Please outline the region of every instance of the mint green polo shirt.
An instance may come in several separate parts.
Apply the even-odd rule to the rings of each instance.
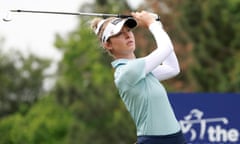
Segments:
[[[158,80],[152,73],[145,74],[144,67],[145,69],[145,60],[142,58],[136,59],[131,60],[125,59],[119,59],[112,62],[112,65],[115,69],[114,78],[115,84],[119,92],[120,96],[124,103],[127,109],[130,113],[135,123],[137,130],[137,136],[148,135],[163,135],[172,134],[180,131],[180,127],[167,96],[166,90],[163,86]]]

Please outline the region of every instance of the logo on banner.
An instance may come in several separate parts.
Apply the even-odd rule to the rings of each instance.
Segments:
[[[230,122],[227,117],[220,117],[204,118],[204,112],[198,109],[192,109],[188,115],[184,116],[184,120],[180,120],[179,122],[183,133],[186,134],[190,135],[190,138],[189,138],[191,142],[202,140],[206,140],[206,139],[210,142],[217,142],[224,143],[228,142],[229,143],[233,142],[234,143],[239,141],[239,136],[240,134],[237,128],[226,128],[229,124]]]

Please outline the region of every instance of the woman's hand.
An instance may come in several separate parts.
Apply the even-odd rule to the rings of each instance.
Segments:
[[[149,27],[149,25],[155,21],[155,19],[152,15],[151,13],[144,11],[140,11],[142,12],[132,12],[131,14],[137,21],[139,26],[145,27]]]

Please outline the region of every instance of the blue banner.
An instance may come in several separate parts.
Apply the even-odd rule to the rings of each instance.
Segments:
[[[215,93],[169,93],[169,100],[170,100],[178,120],[181,126],[183,132],[187,140],[191,144],[207,144],[211,143],[218,144],[240,144],[240,94],[233,94],[229,93],[225,94]]]

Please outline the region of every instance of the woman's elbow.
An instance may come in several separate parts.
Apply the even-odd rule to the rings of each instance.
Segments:
[[[171,73],[172,77],[178,76],[176,75],[180,74],[180,68],[176,68],[172,71],[172,75]]]

